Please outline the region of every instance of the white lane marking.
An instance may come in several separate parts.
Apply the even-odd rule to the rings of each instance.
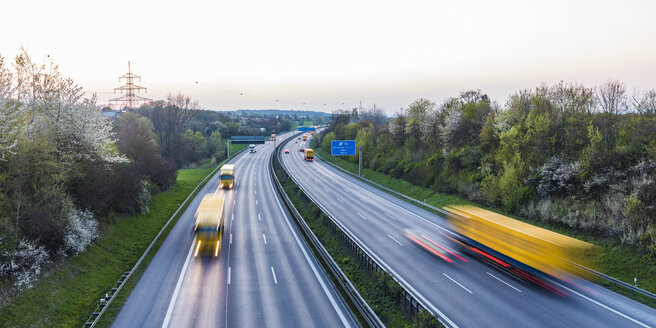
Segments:
[[[400,245],[402,246],[404,245],[397,240],[388,234],[387,235],[387,236]]]
[[[232,244],[232,233],[230,233],[229,244]]]
[[[233,199],[233,207],[235,205],[236,201],[236,199]]]
[[[234,212],[233,212],[231,217],[231,221],[235,220],[234,219]]]
[[[235,191],[235,196],[236,196],[238,191]]]
[[[504,281],[488,272],[486,272],[486,273],[499,281],[516,290],[519,292],[521,292],[522,291],[517,288]]]
[[[343,201],[339,198],[336,199],[341,203],[344,203],[344,201]]]
[[[255,189],[254,193],[257,194],[257,191]]]
[[[256,205],[259,205],[259,203],[257,199],[256,201]]]
[[[368,219],[358,212],[356,212],[356,214],[365,220],[369,220]]]
[[[396,220],[393,216],[386,212],[384,212],[384,215],[388,217],[393,220]]]
[[[253,186],[256,186],[256,184],[257,183],[253,182]]]
[[[258,217],[259,221],[261,221],[261,217],[260,213],[258,213]]]
[[[267,242],[265,234],[263,232],[262,236],[263,236],[264,243],[267,244]]]
[[[325,187],[321,186],[321,187],[325,192],[329,192],[328,191]]]
[[[625,314],[607,306],[584,295],[561,284],[557,283],[555,284],[559,285],[562,289],[563,288],[589,301],[614,313],[634,322],[635,323],[644,327],[647,328],[652,327],[639,321]]]
[[[232,284],[231,283],[231,267],[228,267],[228,285]]]
[[[305,191],[308,196],[326,213],[333,219],[351,236],[355,239],[358,244],[362,246],[365,250],[369,254],[376,260],[389,272],[400,280],[403,285],[407,286],[411,293],[412,293],[422,300],[423,302],[429,306],[433,313],[436,313],[447,322],[449,327],[456,328],[460,327],[451,320],[433,304],[427,300],[424,296],[404,279],[392,268],[367,246],[345,226],[331,213],[306,190],[303,186],[299,185],[300,188]],[[279,206],[282,212],[282,206],[276,197]],[[273,190],[273,184],[271,178],[269,179]],[[291,224],[288,222],[289,226],[291,230]],[[339,312],[341,319],[342,317],[341,312]],[[341,176],[334,174],[336,176],[341,178]],[[297,242],[300,242],[297,237]],[[289,220],[286,215],[284,216]],[[346,322],[342,320],[344,324]],[[292,172],[292,176],[294,176]]]
[[[194,247],[196,244],[196,240],[194,237],[194,240],[189,251],[178,280],[171,300],[162,326],[164,328],[169,326],[169,321],[170,321],[173,309],[174,309],[184,276],[186,272]]]
[[[275,284],[279,284],[278,283],[275,272],[273,266],[271,266],[271,270]]]
[[[452,281],[458,285],[462,288],[469,292],[471,294],[473,294],[470,290],[465,287],[449,276],[445,273],[442,274]]]
[[[286,223],[303,254],[307,262],[309,263],[314,274],[328,298],[339,317],[345,327],[351,327],[350,323],[347,320],[342,310],[338,305],[318,271],[315,265],[311,260],[306,250],[301,243],[301,242],[290,222],[290,218],[288,217],[286,212],[284,211],[279,199],[279,197],[274,197],[276,201],[281,212],[285,218]],[[272,181],[271,174],[268,174],[272,194],[276,194],[274,186]],[[456,328],[458,326],[452,325]]]

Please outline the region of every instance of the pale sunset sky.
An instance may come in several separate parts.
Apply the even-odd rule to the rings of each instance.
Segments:
[[[420,97],[440,102],[462,90],[479,89],[503,105],[509,95],[520,89],[533,88],[542,83],[554,84],[561,80],[594,86],[613,78],[625,82],[629,91],[656,89],[656,0],[607,1],[603,0],[501,1],[472,0],[458,1],[311,1],[305,0],[239,1],[52,1],[23,0],[2,2],[0,54],[11,62],[23,46],[38,63],[50,55],[64,75],[72,78],[89,93],[97,93],[100,105],[121,94],[113,94],[113,89],[120,86],[118,77],[127,72],[127,61],[131,61],[133,72],[143,77],[137,84],[149,88],[142,96],[163,100],[167,93],[179,91],[197,100],[202,108],[215,110],[264,109],[270,108],[329,111],[378,104],[390,115]]]

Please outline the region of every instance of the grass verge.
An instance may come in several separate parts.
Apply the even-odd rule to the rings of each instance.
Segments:
[[[484,206],[452,194],[438,193],[430,189],[417,186],[410,183],[367,168],[363,168],[363,174],[365,178],[418,200],[424,200],[428,204],[440,208],[450,204],[471,204],[494,211],[531,224],[598,245],[601,249],[599,256],[595,259],[596,269],[600,272],[633,285],[634,278],[638,278],[638,287],[656,293],[656,259],[645,254],[639,253],[627,246],[614,243],[592,236],[584,235],[579,232],[559,226],[552,225],[508,214],[499,209]],[[338,157],[332,156],[326,151],[320,148],[314,150],[321,158],[355,174],[358,174],[358,164],[350,162]],[[633,296],[630,291],[618,288],[607,282],[600,283],[601,285],[612,288],[623,295],[630,296],[655,308],[656,305],[647,298],[642,296]]]
[[[130,271],[165,223],[199,183],[204,178],[212,171],[212,167],[201,169],[184,169],[178,170],[176,185],[169,190],[153,196],[148,213],[119,218],[105,226],[102,236],[85,251],[62,262],[33,288],[25,291],[0,310],[0,327],[81,327],[95,308],[99,300],[112,286],[123,272]],[[136,275],[131,278],[112,304],[116,313],[147,265],[144,261]],[[163,242],[168,232],[175,224],[176,217],[164,235],[160,237],[159,243]],[[156,252],[156,247],[145,261],[149,262]],[[105,326],[112,322],[105,320]]]
[[[276,173],[285,191],[290,199],[310,228],[335,261],[367,302],[387,327],[438,327],[438,321],[426,311],[421,311],[416,317],[400,309],[403,308],[402,288],[389,274],[379,271],[372,271],[362,262],[360,257],[343,242],[338,238],[335,230],[331,228],[330,219],[327,215],[323,213],[281,169],[277,168]]]

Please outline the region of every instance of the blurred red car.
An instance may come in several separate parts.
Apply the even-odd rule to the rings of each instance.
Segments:
[[[300,153],[301,152],[304,152],[304,148],[299,148]]]
[[[285,153],[289,153],[289,149],[285,149],[284,151]]]

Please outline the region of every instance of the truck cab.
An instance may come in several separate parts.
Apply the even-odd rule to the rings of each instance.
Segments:
[[[305,161],[313,161],[314,156],[314,152],[313,149],[311,149],[307,148],[306,150],[305,148],[305,158],[304,156]]]
[[[249,147],[250,154],[251,153],[255,153],[256,151],[255,146],[254,144],[250,144]]]

